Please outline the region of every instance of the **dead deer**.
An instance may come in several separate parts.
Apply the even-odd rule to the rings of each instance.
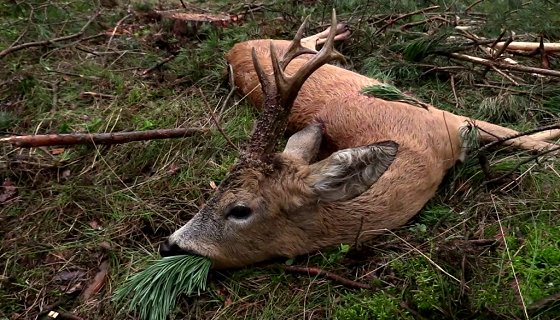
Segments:
[[[342,39],[346,31],[336,23],[335,10],[329,32],[302,39],[307,18],[292,41],[255,40],[237,44],[227,55],[227,60],[233,66],[236,86],[257,105],[262,104],[261,116],[256,121],[250,141],[241,151],[230,171],[205,206],[186,224],[172,234],[160,248],[161,256],[189,253],[205,256],[212,260],[214,268],[239,267],[279,257],[293,257],[343,243],[354,243],[356,239],[367,240],[387,230],[401,226],[420,211],[434,195],[448,170],[464,157],[462,128],[469,125],[466,118],[430,107],[426,109],[400,102],[391,102],[360,94],[359,90],[378,81],[326,63],[336,60],[344,61],[343,56],[334,49],[335,38]],[[549,148],[551,144],[540,140],[556,137],[558,132],[547,133],[511,140],[511,144],[531,149]],[[516,132],[487,122],[476,122],[483,130],[479,140],[488,141]],[[287,129],[296,132],[289,139],[283,152],[275,151],[280,139]],[[316,42],[325,43],[319,53],[315,51]],[[320,150],[324,151],[324,158],[314,162]]]

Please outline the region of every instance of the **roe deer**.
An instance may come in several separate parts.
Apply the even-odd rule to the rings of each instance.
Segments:
[[[380,82],[326,63],[345,58],[333,48],[335,39],[343,39],[347,33],[337,22],[333,9],[331,29],[315,36],[301,39],[307,18],[292,41],[255,40],[237,44],[227,55],[227,60],[233,67],[236,86],[258,106],[262,103],[261,115],[256,121],[250,141],[241,151],[230,171],[206,205],[188,223],[172,234],[159,250],[162,256],[190,253],[208,257],[216,268],[239,267],[278,257],[293,257],[343,243],[354,243],[359,235],[361,240],[371,239],[375,235],[403,225],[419,212],[436,191],[447,171],[463,157],[461,128],[468,125],[466,118],[430,107],[425,109],[401,102],[392,102],[360,94],[361,88]],[[511,144],[534,150],[548,148],[552,145],[541,140],[557,137],[558,131],[511,140]],[[489,141],[516,131],[480,121],[478,125],[488,132],[480,135],[480,140]],[[286,130],[296,133],[290,137],[283,152],[275,151],[280,139]],[[324,42],[323,48],[317,53],[314,46],[319,42]],[[320,150],[325,158],[314,162]],[[261,90],[253,90],[260,82]]]

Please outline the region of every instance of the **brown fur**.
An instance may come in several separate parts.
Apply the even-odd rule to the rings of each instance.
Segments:
[[[338,108],[364,108],[371,105],[383,105],[383,107],[391,110],[399,108],[400,103],[387,101],[371,97],[367,101],[361,98],[360,90],[371,85],[380,84],[380,81],[362,75],[333,65],[324,65],[312,74],[302,87],[294,104],[289,120],[287,133],[291,134],[300,130],[313,122],[315,116],[322,109],[332,105]],[[248,95],[249,101],[258,109],[262,108],[263,94],[260,88],[259,81],[254,71],[250,53],[252,48],[256,50],[259,61],[270,61],[269,40],[252,40],[236,44],[226,55],[227,62],[233,67],[235,84],[238,88],[238,92],[243,96]],[[552,130],[511,140],[504,144],[512,145],[531,150],[539,150],[549,148],[551,144],[541,141],[554,139],[560,136],[560,130]],[[519,133],[514,130],[499,126],[483,121],[471,119],[482,129],[480,140],[485,143],[494,141],[499,137],[503,137]],[[297,71],[312,55],[303,55],[291,62],[287,68],[286,73],[290,75]],[[282,56],[289,46],[290,41],[280,40],[274,40],[277,55]],[[468,118],[441,111],[431,105],[429,110],[446,113],[446,120],[457,118],[462,121],[469,120]],[[272,68],[270,63],[263,65],[266,72],[272,73]],[[302,43],[307,43],[312,49],[316,48],[304,39]],[[428,114],[424,113],[420,118],[411,121],[418,121]],[[414,106],[405,104],[405,108],[417,108]],[[354,100],[359,98],[359,102]],[[354,118],[359,122],[359,118]]]
[[[170,243],[177,246],[184,252],[196,253],[211,258],[214,268],[238,267],[277,257],[292,257],[342,243],[353,243],[359,233],[361,240],[367,240],[386,229],[393,229],[401,226],[420,211],[429,199],[433,197],[448,170],[461,158],[463,151],[459,131],[467,119],[430,106],[429,110],[403,103],[387,101],[359,94],[359,90],[378,81],[332,65],[324,65],[312,74],[299,92],[289,119],[288,132],[301,134],[288,143],[288,150],[295,144],[310,144],[275,155],[271,172],[265,173],[251,167],[239,165],[229,174],[213,196],[196,216],[170,237]],[[269,40],[256,40],[237,44],[226,56],[234,71],[236,85],[242,95],[247,95],[259,110],[263,101],[262,89],[252,90],[260,84],[253,67],[250,51],[254,46],[259,60],[267,72],[273,72],[270,63]],[[489,141],[516,131],[484,122],[476,123],[493,134],[481,134],[481,140]],[[531,149],[549,148],[551,144],[529,137],[524,137],[510,142],[515,145]],[[316,150],[317,139],[322,140],[323,161],[308,164],[313,155],[304,153],[306,148]],[[306,55],[291,61],[286,72],[291,74],[305,63],[310,55]],[[251,214],[246,218],[232,217],[233,207],[251,208]],[[277,52],[281,56],[291,42],[275,41]],[[312,47],[319,38],[315,36],[302,42]],[[549,139],[558,136],[556,131],[538,137]],[[331,185],[327,184],[333,176],[343,182]],[[313,129],[317,122],[322,125],[322,132]]]

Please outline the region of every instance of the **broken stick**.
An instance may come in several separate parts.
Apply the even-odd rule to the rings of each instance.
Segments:
[[[560,71],[546,69],[540,68],[517,65],[512,65],[493,61],[477,57],[456,53],[449,53],[448,56],[456,59],[466,61],[483,65],[490,67],[494,67],[502,69],[506,69],[516,71],[529,73],[533,73],[550,76],[560,77]]]
[[[134,141],[176,138],[189,137],[197,133],[204,133],[209,130],[205,128],[176,128],[172,129],[166,129],[128,132],[106,133],[80,134],[82,133],[64,134],[38,135],[18,136],[13,136],[5,138],[0,138],[0,143],[8,143],[18,147],[29,148],[43,146],[74,145],[83,145],[96,144],[105,145],[120,144]]]
[[[296,273],[301,273],[311,275],[322,275],[331,280],[335,282],[350,288],[359,289],[364,289],[368,290],[372,288],[367,284],[361,283],[351,280],[347,279],[328,271],[326,271],[316,267],[294,266],[287,265],[283,265],[282,268],[286,271]]]

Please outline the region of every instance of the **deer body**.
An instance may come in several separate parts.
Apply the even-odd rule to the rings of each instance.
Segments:
[[[343,58],[333,47],[334,40],[345,33],[338,28],[302,40],[303,24],[293,41],[254,40],[238,44],[225,56],[233,69],[236,85],[242,95],[247,95],[257,108],[262,110],[249,143],[243,150],[231,170],[202,210],[185,225],[170,236],[169,241],[159,248],[162,255],[193,253],[211,258],[214,268],[238,267],[277,257],[292,257],[322,249],[329,246],[369,239],[385,230],[401,226],[420,211],[429,199],[433,197],[448,170],[465,156],[460,131],[468,119],[429,106],[428,110],[404,103],[387,101],[358,93],[362,89],[379,81],[325,63]],[[483,122],[482,126],[491,133],[481,135],[480,140],[490,140],[516,132],[506,128]],[[532,137],[523,137],[510,142],[519,146],[538,149],[550,147],[548,143]],[[293,133],[282,153],[273,151],[283,132]],[[315,44],[324,40],[325,44],[319,53],[314,54]],[[543,139],[555,137],[557,133],[548,132]],[[332,27],[337,25],[334,11]]]
[[[416,109],[416,106],[374,98],[365,100],[360,92],[364,87],[381,84],[378,80],[332,65],[326,64],[315,71],[303,85],[293,106],[286,132],[289,135],[302,129],[314,121],[314,117],[324,108],[329,108],[325,113],[332,112],[341,108],[367,108],[371,106],[380,105],[389,110],[388,116],[402,121],[406,118],[397,118],[403,115],[399,111],[403,108]],[[261,109],[263,102],[263,95],[251,58],[251,51],[254,47],[260,61],[270,61],[269,40],[258,39],[246,41],[235,45],[226,55],[226,60],[233,68],[235,85],[240,95],[248,97],[251,102],[257,109]],[[560,136],[560,130],[551,130],[506,141],[503,145],[511,145],[530,150],[539,150],[549,148],[550,144],[544,141],[554,139]],[[517,131],[476,119],[476,124],[484,130],[480,134],[479,140],[484,143],[492,142],[501,137],[517,134]],[[428,106],[431,112],[440,113],[440,120],[452,121],[457,118],[462,122],[475,120],[440,110],[433,106]],[[313,55],[302,55],[290,63],[286,69],[286,74],[294,74]],[[324,32],[301,40],[303,45],[315,49],[316,40],[320,40],[326,36]],[[274,40],[277,55],[282,56],[288,49],[291,41],[281,40]],[[418,118],[410,120],[415,124],[407,129],[414,130],[415,126],[426,117],[431,117],[427,112],[421,112]],[[268,73],[272,73],[272,65],[263,63],[263,69]],[[356,121],[347,126],[361,125],[362,119],[355,117]],[[393,123],[380,124],[380,126],[393,126]],[[340,32],[344,29],[339,25],[336,31]],[[330,111],[330,104],[336,106]],[[393,117],[393,110],[396,111]]]

